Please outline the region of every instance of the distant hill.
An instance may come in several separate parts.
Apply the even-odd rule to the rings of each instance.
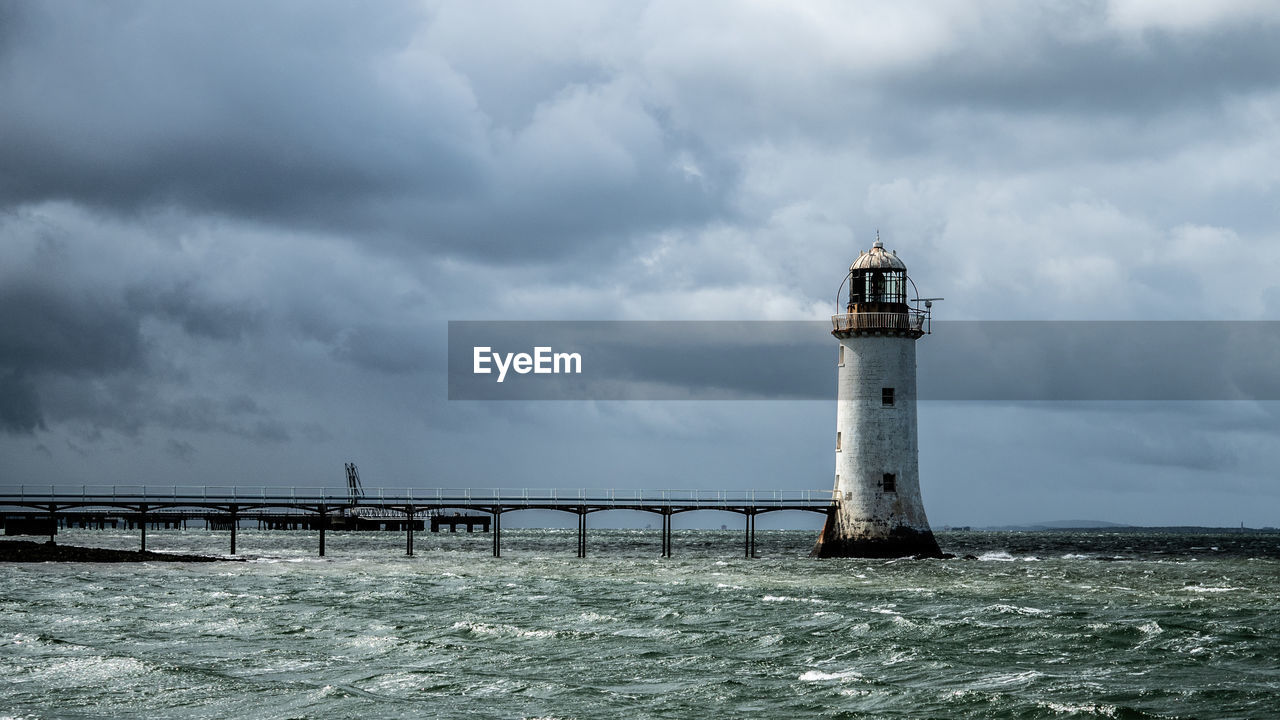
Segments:
[[[1251,532],[1274,533],[1280,529],[1270,526],[1258,528],[1202,526],[1145,526],[1121,524],[1104,521],[1090,520],[1065,520],[1022,525],[989,526],[974,529],[987,531],[1028,532],[1064,531],[1075,530],[1107,530],[1119,532],[1211,533]]]
[[[1037,523],[1039,527],[1054,529],[1066,528],[1070,529],[1085,528],[1103,528],[1130,527],[1126,524],[1095,520],[1078,520],[1067,520]]]

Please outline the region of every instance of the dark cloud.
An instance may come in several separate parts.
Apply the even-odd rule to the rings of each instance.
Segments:
[[[430,336],[427,329],[417,326],[364,325],[342,331],[333,351],[336,358],[375,372],[399,375],[423,371],[438,355],[426,341]]]
[[[170,324],[191,342],[235,342],[247,331],[259,331],[259,315],[255,311],[202,298],[189,286],[79,288],[60,272],[75,272],[65,256],[59,264],[46,266],[25,277],[9,277],[0,288],[0,393],[3,397],[3,429],[12,432],[28,432],[45,427],[47,421],[79,421],[135,434],[143,427],[154,424],[201,431],[220,430],[249,437],[280,439],[288,434],[277,426],[241,425],[224,421],[227,416],[262,413],[253,399],[234,394],[226,402],[207,399],[167,400],[157,394],[154,387],[172,373],[172,347],[159,344],[144,327],[150,322]],[[168,381],[182,380],[180,372]]]
[[[15,369],[0,370],[0,430],[11,433],[31,433],[38,429],[46,428],[35,387],[29,378],[24,377]]]
[[[896,74],[889,78],[898,99],[917,107],[935,105],[1041,114],[1068,113],[1091,117],[1121,116],[1144,119],[1180,110],[1196,115],[1215,112],[1219,103],[1232,98],[1273,89],[1280,80],[1280,25],[1262,24],[1231,26],[1200,33],[1178,33],[1155,29],[1130,42],[1111,33],[1093,32],[1084,37],[1063,34],[1048,16],[1045,24],[1028,26],[1027,35],[994,48],[978,42],[938,55],[926,69]],[[1062,11],[1044,8],[1045,16]]]
[[[215,340],[236,340],[249,331],[258,331],[261,327],[263,310],[247,301],[237,303],[221,302],[199,297],[197,289],[190,283],[160,287],[134,286],[124,292],[125,306],[136,315],[152,315],[180,325],[187,335]]]
[[[196,395],[169,402],[157,409],[157,415],[147,420],[175,430],[205,433],[215,432],[228,434],[251,440],[281,442],[289,439],[289,433],[281,423],[270,418],[264,418],[265,411],[252,401],[237,397],[224,400],[200,395]]]
[[[0,286],[0,306],[5,310],[0,315],[0,366],[27,375],[46,373],[85,376],[108,374],[138,368],[144,361],[145,357],[138,316],[130,313],[118,298],[102,297],[91,291],[75,289],[66,290],[38,283],[17,282]]]
[[[377,64],[407,41],[406,11],[388,5],[379,13],[353,15],[337,6],[257,6],[134,4],[126,6],[25,7],[27,30],[5,63],[5,94],[14,101],[0,129],[7,138],[2,192],[11,203],[61,197],[122,210],[173,203],[201,210],[267,218],[331,212],[335,203],[350,206],[391,191],[445,199],[467,187],[464,180],[475,159],[466,155],[464,111],[442,104],[427,76],[412,99],[378,91]]]
[[[145,352],[137,318],[120,306],[92,291],[60,288],[47,282],[51,277],[41,274],[23,279],[15,278],[0,284],[0,375],[0,414],[4,429],[13,432],[30,432],[45,425],[46,412],[41,400],[40,383],[50,376],[74,377],[89,382],[101,377],[139,370],[145,362]]]
[[[823,326],[844,269],[880,228],[928,295],[945,295],[939,318],[1256,320],[1276,315],[1276,117],[1278,24],[1268,8],[1202,6],[1165,13],[1114,1],[1064,5],[808,5],[524,5],[289,3],[128,3],[0,4],[0,446],[12,477],[268,483],[341,483],[340,463],[358,458],[382,484],[829,487],[832,342]],[[1100,497],[1139,520],[1198,521],[1273,493],[1257,483],[1276,458],[1274,408],[1255,412],[1166,401],[1101,410],[1066,401],[1026,408],[1023,398],[1152,397],[1170,388],[1272,387],[1273,347],[1225,355],[1203,334],[1161,345],[1177,358],[1146,369],[1125,343],[1063,335],[1011,343],[996,332],[929,337],[920,348],[921,393],[983,401],[923,404],[921,445],[946,522],[1024,522],[1038,503],[1055,502],[1080,517]],[[667,338],[639,333],[604,349],[616,382],[668,389],[691,381],[715,397],[823,397],[799,403],[470,403],[446,400],[446,321],[455,320],[816,320],[817,336],[751,348],[740,337],[701,333],[674,356]],[[1195,495],[1193,478],[1226,473],[1234,501]],[[1158,518],[1140,498],[1168,487],[1170,514]],[[527,326],[504,341],[544,344]]]
[[[170,438],[166,444],[166,451],[170,454],[184,461],[189,461],[194,458],[197,452],[196,448],[188,442]]]
[[[476,106],[468,81],[428,46],[413,50],[414,33],[431,20],[411,7],[384,6],[378,13],[356,13],[341,5],[278,7],[145,4],[125,6],[27,6],[26,30],[0,68],[0,89],[11,109],[1,118],[0,203],[9,205],[64,199],[124,214],[169,207],[329,232],[358,234],[362,239],[494,259],[545,258],[605,239],[622,238],[723,212],[723,184],[710,191],[670,162],[683,143],[654,108],[626,90],[564,77],[538,97],[527,126],[499,130]]]

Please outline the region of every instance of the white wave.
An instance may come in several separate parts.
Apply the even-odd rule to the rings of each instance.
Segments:
[[[394,649],[400,646],[402,642],[399,637],[388,635],[365,635],[348,640],[344,643],[344,647],[359,651],[384,652]]]
[[[556,636],[557,632],[549,629],[531,630],[522,629],[515,626],[502,624],[498,625],[466,621],[457,621],[450,628],[454,630],[465,630],[474,634],[521,637],[526,638],[547,638]]]
[[[41,642],[39,636],[21,633],[16,633],[7,641],[0,640],[0,645],[11,644],[15,645],[36,644]]]
[[[993,551],[991,552],[984,553],[977,558],[981,561],[990,561],[1011,562],[1017,559],[1006,551]]]
[[[646,638],[664,638],[677,636],[681,633],[677,630],[662,628],[626,628],[610,633],[614,636],[621,637]]]
[[[1077,704],[1073,704],[1050,702],[1040,702],[1039,705],[1058,714],[1067,714],[1074,715],[1084,713],[1106,717],[1117,717],[1117,708],[1111,705]]]
[[[784,639],[784,635],[780,634],[767,634],[757,638],[756,645],[760,647],[770,647],[781,643]]]
[[[1043,672],[1032,670],[1022,672],[999,674],[986,677],[979,681],[978,686],[987,688],[998,687],[1004,687],[1012,685],[1019,685],[1027,683],[1044,676]]]
[[[1158,634],[1164,632],[1162,627],[1155,621],[1151,621],[1137,626],[1137,629],[1145,634],[1152,635]]]
[[[1049,611],[1043,609],[1027,606],[1017,606],[1006,604],[996,604],[986,608],[999,613],[1025,615],[1041,615],[1048,614]]]
[[[803,682],[826,682],[836,680],[842,680],[850,678],[863,678],[862,674],[854,670],[847,670],[835,672],[827,672],[816,670],[810,670],[801,674],[798,679]]]
[[[1034,555],[1022,556],[1015,556],[1006,551],[990,551],[978,556],[978,560],[983,561],[1012,562],[1018,561],[1029,562],[1039,562],[1040,558]]]
[[[32,674],[43,683],[51,687],[62,686],[87,686],[116,680],[127,677],[145,676],[152,668],[138,659],[123,657],[108,657],[91,655],[65,658],[50,662],[46,662],[33,669]]]
[[[579,618],[581,621],[589,623],[609,623],[616,622],[617,618],[614,616],[602,614],[591,611],[580,613]]]
[[[847,697],[857,697],[871,695],[873,691],[869,689],[861,688],[843,688],[839,690],[839,695]]]
[[[761,598],[763,602],[792,602],[818,604],[824,604],[829,601],[818,598],[805,598],[786,596],[765,595]]]
[[[912,652],[898,651],[881,660],[880,664],[884,666],[890,666],[913,660],[917,656]]]

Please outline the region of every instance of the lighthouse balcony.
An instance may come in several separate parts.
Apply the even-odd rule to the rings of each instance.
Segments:
[[[928,332],[926,313],[912,311],[910,312],[857,312],[832,315],[833,334],[839,337],[846,337],[856,335],[887,335],[917,338]]]

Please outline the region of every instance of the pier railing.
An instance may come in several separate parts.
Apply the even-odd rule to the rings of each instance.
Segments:
[[[323,506],[331,510],[355,507],[431,506],[448,507],[554,508],[577,505],[626,508],[669,507],[705,509],[754,507],[810,509],[829,506],[834,498],[831,490],[663,490],[587,488],[428,488],[366,488],[364,497],[353,503],[346,489],[296,486],[278,487],[147,485],[24,485],[0,489],[0,506],[44,507],[82,507],[94,505],[128,507],[139,505],[219,507],[233,505],[278,506],[282,507]]]

